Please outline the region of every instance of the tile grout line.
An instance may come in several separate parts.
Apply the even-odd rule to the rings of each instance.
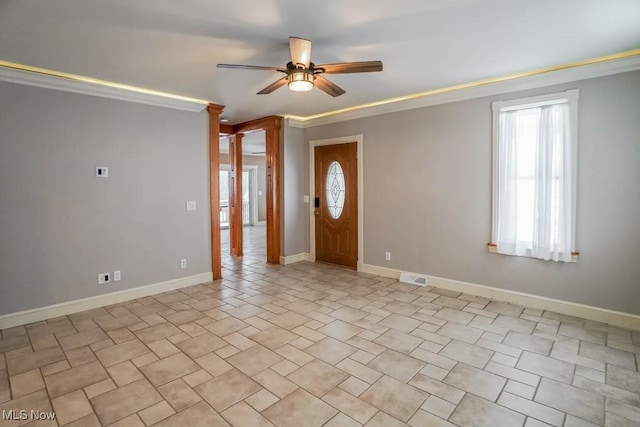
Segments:
[[[226,314],[225,318],[230,316],[225,311],[232,310],[236,307],[250,305],[250,306],[260,308],[260,305],[254,305],[246,301],[244,301],[254,295],[253,292],[246,293],[246,289],[252,289],[259,294],[263,291],[262,290],[274,285],[279,286],[286,288],[286,290],[280,291],[273,296],[283,295],[281,292],[286,292],[286,294],[290,294],[294,300],[289,300],[289,303],[285,300],[280,302],[282,307],[288,305],[291,301],[295,301],[295,297],[299,299],[305,297],[301,297],[301,293],[302,293],[304,289],[308,289],[310,292],[313,288],[315,293],[318,286],[313,285],[314,281],[305,282],[305,285],[300,285],[301,287],[297,285],[293,285],[290,281],[284,284],[277,285],[278,277],[276,277],[270,282],[270,285],[261,286],[261,285],[255,286],[259,289],[254,289],[253,284],[247,287],[244,292],[242,286],[236,285],[232,286],[228,286],[224,285],[222,287],[215,289],[211,289],[218,292],[221,290],[226,288],[235,290],[241,293],[236,295],[231,296],[230,298],[237,299],[242,302],[239,305],[235,304],[231,301],[227,305],[223,306],[222,312]],[[384,283],[379,281],[374,283],[372,287],[373,293],[369,294],[367,297],[370,301],[375,302],[380,301],[381,303],[385,301],[385,297],[384,294],[380,295],[377,295],[378,292],[386,292],[387,294],[391,294],[395,292],[402,292],[400,287],[392,287],[395,283],[390,283],[392,284]],[[330,298],[326,298],[327,304],[322,304],[321,303],[322,307],[318,313],[326,314],[332,317],[329,313],[333,310],[326,311],[334,304],[336,304],[336,299]],[[416,336],[412,334],[422,327],[424,324],[428,323],[422,320],[414,318],[412,315],[418,313],[416,312],[407,316],[414,319],[421,321],[417,326],[407,333],[408,332],[399,331],[407,335]],[[385,317],[381,317],[376,315],[378,317],[370,317],[374,314],[367,315],[363,320],[373,322],[373,324],[379,323],[394,313],[392,312]],[[473,343],[470,345],[477,345],[478,340],[483,337],[484,334],[488,332],[488,330],[484,330],[480,328],[476,328],[476,325],[469,325],[468,322],[465,326],[473,329],[477,329],[479,331],[483,331],[481,335],[474,339]],[[490,355],[488,359],[483,364],[481,370],[486,373],[485,369],[488,364],[493,358],[496,354],[501,353],[495,350],[488,349],[486,350],[490,350]],[[464,310],[465,308],[469,307],[470,301],[466,301],[465,306],[456,310],[460,312],[465,312],[474,315],[469,322],[470,323],[476,320],[480,314],[474,313],[470,313]],[[501,389],[495,402],[502,396],[505,391],[506,384],[512,379],[505,377],[501,376],[503,375],[492,374],[504,379],[505,382]],[[577,363],[571,363],[572,371],[571,375],[572,377],[571,386],[575,380],[577,373]],[[182,301],[190,301],[194,302],[198,298],[195,298],[196,293],[183,293],[186,299]],[[535,396],[537,395],[541,381],[539,380],[534,390],[534,394],[531,399],[525,399],[530,401],[535,402]],[[178,326],[178,328],[181,332],[178,335],[182,334],[190,338],[196,338],[198,335],[194,337],[183,329],[182,325]],[[122,307],[122,308],[126,309],[126,303],[122,303],[120,304],[116,304],[108,308],[115,310]],[[535,336],[535,332],[538,330],[537,328],[540,323],[539,321],[534,321],[535,325],[532,331],[530,331],[528,335]],[[551,349],[545,354],[542,356],[551,357],[551,353],[554,345],[560,341],[554,339]],[[437,334],[445,325],[452,324],[451,320],[446,322],[438,327],[438,328],[433,332]],[[410,416],[409,419],[414,416],[420,410],[422,405],[424,404],[424,400]],[[172,308],[166,311],[164,315],[169,315],[173,313],[180,313]],[[519,355],[516,359],[516,365],[519,363],[525,351],[521,351]],[[269,320],[275,316],[271,314],[271,311],[267,317],[262,319],[270,324]],[[387,300],[387,302],[398,303],[403,303],[402,299],[392,299],[391,301]],[[354,277],[350,278],[347,282],[352,282],[360,280],[358,275]],[[434,344],[441,345],[428,340],[423,339],[425,338],[420,338],[423,343],[417,346],[419,347],[426,342],[431,342]],[[246,282],[246,280],[243,280],[241,275],[237,275],[240,277],[237,281],[231,282],[236,284],[240,282]],[[27,332],[27,336],[29,339],[29,341],[32,352],[33,352],[33,343],[30,336]],[[71,366],[70,360],[68,358],[66,352],[63,352],[65,356],[65,361]],[[638,361],[637,356],[634,360],[634,366],[637,372]],[[307,347],[303,348],[294,347],[307,354],[310,354],[305,351]],[[143,378],[149,381],[148,377],[144,373],[138,369],[139,372],[141,372]],[[450,369],[449,367],[449,372],[457,366],[460,362],[456,361],[454,365]],[[99,328],[108,335],[112,341],[113,339],[103,328],[98,325]],[[487,325],[492,325],[495,320],[497,316],[487,323]],[[371,388],[372,384],[368,384],[367,389],[361,393],[361,395]],[[421,296],[417,296],[410,300],[409,304],[419,298]],[[521,316],[525,313],[521,311],[521,314],[517,318],[524,320],[531,320],[529,319],[523,319]],[[94,356],[97,356],[93,347],[89,346]],[[442,348],[438,351],[433,354],[439,354],[446,346],[441,346]],[[109,377],[113,382],[113,378],[108,370],[107,372]],[[371,341],[377,338],[361,338],[370,341]],[[578,338],[579,345],[579,349],[582,344],[582,340]],[[505,334],[500,342],[502,344],[507,335]],[[59,339],[56,334],[55,337],[58,343],[58,346],[60,346]],[[435,314],[436,314],[447,306],[442,306]],[[607,376],[606,369],[606,363],[605,366],[605,384]],[[240,334],[249,339],[250,339],[250,335]],[[368,331],[367,326],[361,325],[359,326],[364,326],[364,331]],[[420,360],[421,363],[428,365],[428,362]],[[231,343],[225,340],[228,345],[234,347]],[[341,360],[347,359],[354,360],[348,356]],[[286,328],[284,329],[290,331],[295,328]],[[564,415],[565,420],[567,416],[565,412],[561,411]],[[412,294],[417,295],[421,294],[411,291]],[[466,296],[466,294],[458,294],[458,297],[462,296]],[[426,393],[427,395],[426,400],[432,394]],[[308,313],[297,313],[303,316]],[[74,331],[79,332],[75,326],[74,324]],[[357,284],[354,286],[359,287],[364,285]],[[247,329],[253,326],[250,325],[243,329]],[[133,331],[133,337],[134,335],[137,339],[137,335],[135,335],[135,331]],[[349,345],[345,341],[339,340],[343,343]],[[149,350],[148,346],[143,342],[148,351]],[[362,351],[367,352],[361,349],[357,349],[356,351]],[[192,322],[197,323],[200,327],[204,326],[196,322]],[[120,329],[129,329],[125,326],[124,328],[117,328]],[[334,318],[333,322],[340,319]],[[453,322],[454,326],[457,325],[457,322]],[[405,353],[404,354],[410,357],[414,357]],[[313,299],[310,301],[317,301],[317,299]],[[156,354],[151,351],[145,354],[151,353]],[[365,308],[362,305],[359,309]],[[430,350],[423,350],[430,353]],[[262,316],[258,315],[258,318],[262,318]],[[321,328],[323,326],[317,326],[317,328]],[[394,327],[391,329],[398,331]],[[288,312],[294,312],[292,309]],[[289,360],[291,359],[285,358],[284,360]],[[412,386],[406,382],[403,383]],[[454,411],[449,415],[451,416],[455,411]],[[224,360],[227,358],[220,357]],[[334,387],[335,390],[339,385]],[[202,398],[199,393],[195,393],[197,394]],[[454,406],[458,407],[459,403]],[[299,336],[301,339],[305,337]],[[114,343],[114,345],[118,345],[118,343]],[[355,398],[360,399],[356,395]],[[526,417],[526,413],[522,415]],[[111,316],[114,313],[110,312]],[[241,322],[245,319],[240,319]],[[450,343],[452,338],[449,338]],[[214,353],[218,350],[214,350],[213,353]],[[375,355],[370,355],[375,358]],[[367,366],[367,363],[362,365]],[[365,305],[369,306],[371,303]],[[86,397],[86,390],[84,393]],[[378,407],[377,409],[379,411],[381,411]],[[310,283],[313,286],[309,286]],[[253,330],[256,330],[255,326]],[[518,369],[515,366],[514,369]],[[435,379],[437,381],[443,381]],[[335,366],[337,363],[332,365]],[[266,388],[261,388],[261,390],[264,389]],[[485,303],[486,308],[487,303]],[[4,333],[2,335],[4,338]],[[43,368],[41,366],[40,370]],[[155,386],[153,387],[157,390]],[[541,313],[544,314],[544,311]],[[514,380],[512,381],[519,382]],[[382,411],[383,413],[387,412]],[[356,294],[352,294],[355,296]],[[265,311],[265,315],[267,314]],[[497,363],[501,362],[494,362]],[[168,306],[171,307],[171,305]],[[141,320],[144,321],[144,319]],[[193,323],[189,322],[187,323]],[[224,339],[224,337],[221,338]],[[135,367],[138,368],[138,366]],[[42,372],[39,373],[42,374]],[[249,273],[252,274],[254,273]],[[266,295],[268,294],[263,294]],[[492,318],[487,318],[490,319]],[[222,319],[217,319],[220,320]],[[242,331],[237,331],[240,332]],[[231,332],[234,333],[236,332]],[[327,335],[325,338],[326,339]],[[210,353],[205,353],[208,354]],[[231,356],[226,356],[229,357]],[[130,360],[132,359],[127,359]],[[362,362],[357,362],[360,363]],[[542,405],[545,406],[547,405]],[[95,408],[94,411],[95,413]],[[136,411],[139,412],[141,411]]]

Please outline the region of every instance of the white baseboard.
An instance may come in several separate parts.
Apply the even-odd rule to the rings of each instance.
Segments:
[[[428,276],[428,285],[440,288],[511,303],[536,309],[545,310],[605,323],[629,329],[640,330],[640,315],[631,314],[593,306],[566,301],[488,286],[432,276]],[[394,269],[367,264],[363,264],[361,271],[389,278],[399,278],[401,271]]]
[[[280,259],[280,264],[285,265],[286,265],[302,261],[310,261],[312,256],[308,253],[299,253],[294,255],[286,256],[281,256]]]
[[[266,226],[266,221],[258,221],[253,224],[256,226]]]
[[[360,265],[359,272],[362,272],[390,278],[399,279],[401,272],[400,270],[393,269],[385,267],[377,266],[364,263]]]
[[[74,313],[119,303],[143,297],[212,281],[212,272],[207,272],[153,284],[145,285],[139,287],[81,299],[70,301],[48,306],[2,315],[0,315],[0,330],[62,316]]]

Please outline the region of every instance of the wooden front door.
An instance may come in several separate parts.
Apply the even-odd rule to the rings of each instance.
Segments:
[[[353,268],[357,266],[358,249],[357,186],[357,143],[349,143],[315,147],[314,151],[315,165],[315,221],[316,261],[324,262]]]

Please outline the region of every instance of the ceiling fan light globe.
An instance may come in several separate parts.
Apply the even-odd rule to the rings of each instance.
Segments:
[[[314,86],[312,82],[304,81],[294,81],[288,83],[288,86],[291,91],[298,92],[306,92],[312,90]]]
[[[298,92],[306,92],[312,90],[314,86],[313,82],[315,77],[311,72],[304,70],[306,71],[294,72],[289,75],[288,87],[291,91]]]

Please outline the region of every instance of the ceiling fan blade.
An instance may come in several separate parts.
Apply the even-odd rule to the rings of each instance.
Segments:
[[[343,73],[352,73],[375,72],[383,71],[383,65],[381,61],[362,61],[360,62],[355,62],[339,63],[319,65],[315,66],[315,69],[324,69],[324,73],[332,74]]]
[[[287,83],[288,78],[287,75],[268,86],[263,89],[256,94],[260,95],[269,94],[281,87]]]
[[[343,89],[321,76],[317,75],[315,77],[314,86],[318,88],[328,94],[334,97],[340,96],[346,92]]]
[[[217,68],[235,69],[258,70],[279,71],[286,72],[286,70],[282,68],[278,67],[264,66],[244,65],[232,64],[217,64]]]
[[[291,57],[291,62],[295,65],[299,64],[303,64],[305,68],[309,68],[310,64],[311,56],[311,46],[312,42],[306,39],[295,37],[289,37],[289,41]]]

